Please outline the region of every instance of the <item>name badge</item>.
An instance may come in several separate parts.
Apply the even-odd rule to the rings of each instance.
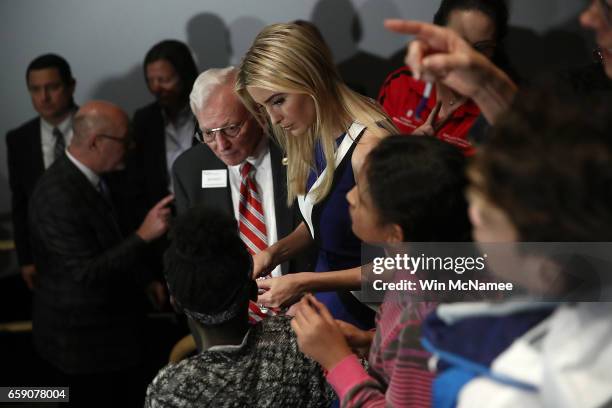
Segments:
[[[202,170],[201,187],[204,188],[227,188],[227,169],[221,169],[217,170]]]

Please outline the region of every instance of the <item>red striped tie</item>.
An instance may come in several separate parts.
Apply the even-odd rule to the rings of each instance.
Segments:
[[[245,161],[240,170],[242,181],[240,187],[239,218],[239,230],[241,238],[246,245],[250,253],[254,254],[268,247],[267,240],[267,232],[264,217],[264,212],[261,197],[259,193],[254,179],[255,169],[251,163]],[[255,324],[267,316],[276,315],[278,310],[271,308],[263,308],[251,301],[249,304],[249,323]]]
[[[267,232],[264,217],[264,213],[261,196],[260,197],[254,177],[255,169],[251,163],[245,161],[240,170],[242,178],[240,189],[239,216],[239,230],[241,238],[246,245],[250,253],[254,254],[259,252],[267,247]]]

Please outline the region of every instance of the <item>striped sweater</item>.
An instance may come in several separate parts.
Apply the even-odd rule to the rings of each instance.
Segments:
[[[435,303],[412,303],[408,298],[392,298],[388,297],[382,305],[377,316],[376,333],[370,351],[368,372],[362,367],[356,355],[351,355],[345,358],[328,372],[327,379],[338,395],[341,402],[341,407],[431,407],[431,386],[434,374],[427,370],[428,353],[420,347],[420,324],[428,312],[434,309]]]

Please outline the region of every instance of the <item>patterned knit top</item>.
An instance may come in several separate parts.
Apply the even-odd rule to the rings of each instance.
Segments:
[[[335,396],[325,379],[322,370],[318,364],[300,352],[288,318],[277,316],[266,319],[250,328],[241,345],[231,346],[215,346],[194,356],[163,368],[148,387],[145,403],[145,408],[228,407],[329,407]]]

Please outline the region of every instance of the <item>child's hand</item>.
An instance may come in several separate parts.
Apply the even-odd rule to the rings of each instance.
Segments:
[[[345,357],[351,354],[351,350],[347,343],[343,334],[326,307],[311,295],[307,293],[300,302],[295,315],[291,322],[291,326],[296,334],[299,348],[302,352],[316,361],[326,370],[330,370]]]
[[[371,344],[375,334],[375,331],[364,331],[349,323],[340,320],[336,320],[336,323],[343,334],[347,343],[352,350],[361,357],[367,358]]]

